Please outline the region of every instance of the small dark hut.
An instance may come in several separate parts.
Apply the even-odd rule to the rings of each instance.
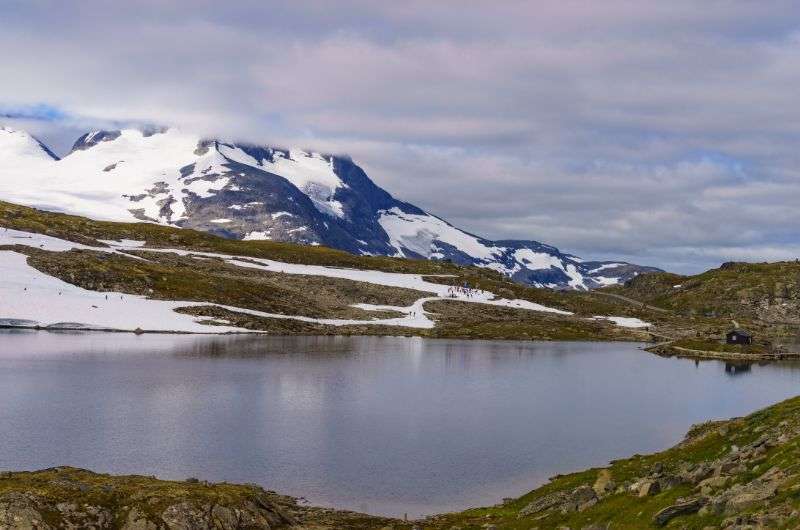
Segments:
[[[729,331],[726,335],[726,340],[727,344],[731,344],[748,345],[752,344],[752,335],[748,332],[742,329],[736,329]]]

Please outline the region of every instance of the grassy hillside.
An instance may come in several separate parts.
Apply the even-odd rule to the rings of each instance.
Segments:
[[[635,278],[623,287],[613,287],[608,290],[685,315],[698,315],[778,321],[789,321],[800,323],[800,261],[770,263],[729,263],[695,276],[682,276],[666,273],[649,274]]]
[[[102,222],[0,202],[0,227],[44,234],[91,246],[99,249],[55,252],[19,244],[1,247],[28,255],[28,264],[40,271],[89,290],[134,294],[162,300],[179,300],[227,305],[270,313],[308,317],[365,320],[365,325],[336,326],[246,315],[211,306],[187,308],[184,312],[227,320],[243,328],[278,334],[389,334],[492,339],[646,340],[651,336],[639,330],[619,327],[608,321],[592,320],[595,315],[630,316],[676,329],[680,325],[668,315],[586,292],[560,292],[515,284],[495,272],[474,267],[461,267],[445,262],[357,256],[332,249],[266,241],[227,240],[211,234],[145,223]],[[432,282],[461,285],[465,282],[503,298],[520,299],[575,313],[571,316],[450,301],[429,302],[425,310],[434,313],[437,326],[431,330],[366,325],[369,320],[399,316],[391,311],[366,311],[351,306],[357,303],[405,307],[429,294],[410,289],[384,286],[350,280],[316,276],[293,275],[233,265],[221,259],[186,256],[149,250],[161,248],[218,253],[304,264],[421,274]],[[102,251],[107,240],[145,240],[146,247],[114,254]]]
[[[666,273],[647,274],[634,278],[625,285],[606,288],[603,292],[660,308],[679,318],[683,318],[685,323],[682,328],[688,330],[701,320],[716,322],[717,326],[679,335],[683,338],[691,337],[710,342],[709,350],[723,351],[724,347],[720,344],[726,329],[730,329],[735,323],[753,332],[757,350],[784,352],[796,352],[800,350],[800,261],[769,263],[727,263],[718,268],[693,276],[682,276]]]

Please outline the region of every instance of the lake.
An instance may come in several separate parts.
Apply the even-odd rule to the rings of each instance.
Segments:
[[[23,471],[68,464],[101,472],[147,474],[172,479],[195,477],[214,481],[251,482],[319,504],[380,514],[411,517],[493,503],[528,491],[555,474],[607,463],[611,459],[663,449],[679,441],[693,423],[745,414],[800,392],[800,363],[732,367],[722,362],[659,358],[630,343],[464,341],[385,337],[284,337],[108,334],[1,331],[0,340],[0,468]]]

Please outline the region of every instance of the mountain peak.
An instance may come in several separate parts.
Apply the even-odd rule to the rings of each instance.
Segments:
[[[72,147],[71,152],[90,149],[92,147],[102,142],[112,141],[117,139],[121,134],[121,130],[96,130],[87,133],[78,138]]]
[[[48,161],[58,160],[57,156],[39,140],[25,131],[17,130],[10,127],[0,126],[0,161],[17,157]]]
[[[227,238],[270,240],[329,246],[358,254],[386,255],[420,259],[437,259],[490,268],[523,283],[552,288],[586,289],[622,282],[650,269],[619,262],[588,262],[537,241],[492,241],[466,232],[413,205],[398,200],[374,183],[352,159],[308,150],[207,139],[173,128],[94,130],[79,137],[69,156],[59,161],[31,135],[0,129],[0,196],[9,201],[40,206],[106,220],[152,222],[207,231]]]

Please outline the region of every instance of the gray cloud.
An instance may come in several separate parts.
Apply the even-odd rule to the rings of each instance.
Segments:
[[[69,135],[94,123],[137,121],[174,124],[208,134],[271,143],[299,145],[352,154],[381,185],[464,228],[490,238],[535,238],[589,257],[621,257],[684,271],[695,271],[729,259],[788,259],[797,256],[800,150],[795,148],[800,132],[800,113],[795,88],[800,80],[800,16],[792,2],[707,1],[700,10],[695,2],[621,1],[394,2],[239,1],[224,7],[211,1],[67,2],[6,0],[0,22],[0,47],[5,50],[0,102],[4,105],[50,104],[64,110],[71,118],[46,126],[37,121],[34,131],[65,146]]]

